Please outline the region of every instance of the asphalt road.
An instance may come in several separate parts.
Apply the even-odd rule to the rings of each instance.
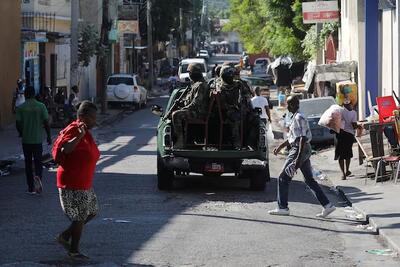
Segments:
[[[31,196],[24,194],[25,184],[23,170],[18,171],[14,175],[0,178],[0,265],[11,266],[171,266],[363,266],[399,266],[400,262],[395,257],[374,255],[364,252],[370,249],[385,249],[374,233],[356,227],[363,222],[350,217],[343,207],[334,213],[331,219],[324,220],[315,218],[320,208],[310,191],[306,190],[299,175],[291,185],[290,206],[293,215],[289,217],[275,217],[267,214],[267,210],[275,208],[276,178],[272,179],[264,192],[254,192],[247,189],[247,180],[236,180],[231,177],[207,178],[199,176],[177,181],[174,189],[168,192],[158,192],[156,184],[156,147],[155,132],[158,119],[148,108],[128,113],[113,124],[95,131],[96,138],[99,142],[102,156],[97,168],[94,185],[100,207],[100,214],[85,228],[80,249],[92,257],[90,262],[72,261],[54,240],[55,236],[69,224],[61,211],[55,181],[55,171],[46,172],[43,196]],[[285,157],[271,157],[271,176],[276,177]],[[333,202],[340,205],[341,201],[326,183],[323,187]],[[166,105],[167,97],[160,97],[151,102]],[[314,162],[314,164],[332,164],[327,162]]]

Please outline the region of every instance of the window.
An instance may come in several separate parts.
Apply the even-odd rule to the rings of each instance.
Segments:
[[[134,85],[133,78],[129,77],[110,77],[108,81],[108,85],[117,85],[121,84],[130,85]]]
[[[189,64],[182,64],[181,67],[181,73],[186,73],[188,72],[187,67],[188,69]],[[202,73],[206,72],[205,69],[204,65],[202,63],[201,65],[201,69]]]
[[[123,5],[131,5],[140,4],[144,1],[140,0],[123,0]]]

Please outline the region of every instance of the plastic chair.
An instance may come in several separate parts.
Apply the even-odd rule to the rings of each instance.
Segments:
[[[380,123],[390,121],[390,119],[393,115],[393,113],[396,109],[397,111],[397,106],[393,96],[384,96],[380,97],[377,97],[376,99],[379,115],[379,121]]]
[[[382,97],[383,99],[379,105],[378,103],[378,108],[382,107],[381,108],[383,112],[382,119],[383,120],[388,117],[394,116],[395,125],[394,130],[396,136],[395,140],[397,141],[397,147],[391,149],[391,155],[385,156],[381,158],[377,164],[377,167],[375,177],[375,185],[377,181],[380,171],[381,173],[381,178],[383,175],[382,170],[382,164],[389,164],[392,169],[391,179],[394,179],[394,183],[397,183],[398,178],[400,171],[400,167],[399,144],[399,139],[400,135],[399,128],[400,117],[393,96],[388,97]],[[379,117],[381,122],[381,110],[379,110]],[[390,109],[392,109],[392,114],[388,114]],[[377,101],[378,102],[378,96]],[[394,104],[394,109],[393,107]],[[382,181],[383,183],[383,178]]]

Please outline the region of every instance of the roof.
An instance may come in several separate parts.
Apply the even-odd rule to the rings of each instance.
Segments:
[[[131,77],[136,76],[136,74],[132,74],[120,73],[116,73],[109,76],[110,77]]]
[[[183,64],[194,63],[205,63],[205,60],[202,58],[186,58],[188,59],[184,59],[180,62]]]
[[[304,103],[305,102],[312,102],[322,100],[327,100],[325,99],[332,100],[334,103],[335,101],[335,99],[331,96],[328,96],[324,97],[319,97],[304,99],[300,99],[300,102]]]

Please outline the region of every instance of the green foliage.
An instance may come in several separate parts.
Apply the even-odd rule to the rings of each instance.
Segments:
[[[188,27],[190,17],[189,12],[193,12],[197,13],[201,8],[201,0],[194,0],[190,1],[186,0],[153,0],[152,9],[153,35],[154,41],[168,41],[169,39],[168,35],[172,33],[175,37],[179,37],[179,30],[180,22],[179,9],[182,8],[183,10],[183,24]],[[193,11],[193,6],[197,10]]]
[[[245,47],[249,53],[253,53],[267,51],[273,56],[290,55],[297,59],[309,59],[316,55],[316,48],[320,47],[322,40],[333,31],[337,29],[338,24],[330,24],[326,26],[319,36],[314,36],[315,28],[307,24],[303,24],[302,9],[302,0],[230,0],[230,23],[224,27],[224,31],[234,31],[238,32]]]
[[[97,31],[95,26],[91,24],[83,24],[85,25],[81,25],[80,32],[79,31],[78,50],[78,60],[80,65],[84,67],[87,67],[90,63],[92,57],[99,54],[99,52],[103,53],[105,51],[100,51],[99,46],[99,35]]]
[[[323,48],[326,39],[330,34],[334,32],[338,29],[339,24],[340,23],[337,22],[333,23],[324,23],[322,28],[318,35],[317,33],[316,26],[312,26],[307,32],[306,36],[302,42],[301,46],[304,48],[304,54],[307,58],[314,59],[316,58],[317,52],[319,49]]]

